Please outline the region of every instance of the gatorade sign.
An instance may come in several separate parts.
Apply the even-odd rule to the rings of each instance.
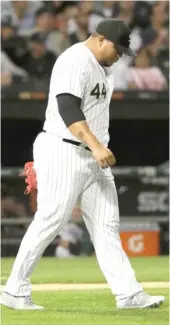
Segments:
[[[128,248],[131,252],[136,253],[141,253],[144,249],[144,235],[142,234],[135,234],[131,236],[128,240]]]
[[[120,235],[122,243],[123,248],[127,255],[130,256],[154,256],[159,255],[159,244],[160,240],[159,236],[160,234],[158,229],[152,229],[148,230],[134,230],[130,231],[123,230],[125,231],[120,231]]]

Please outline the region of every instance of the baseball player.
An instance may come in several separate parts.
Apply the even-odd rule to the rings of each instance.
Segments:
[[[134,272],[122,247],[119,235],[119,215],[118,202],[114,179],[110,167],[117,162],[113,154],[108,148],[109,106],[113,89],[114,81],[111,67],[123,54],[131,56],[135,55],[130,46],[130,30],[124,22],[116,19],[104,19],[97,26],[94,32],[86,41],[72,46],[59,56],[53,68],[49,90],[49,96],[44,127],[42,132],[38,135],[34,143],[33,153],[34,157],[34,167],[36,171],[38,192],[37,199],[38,206],[34,218],[23,239],[10,276],[6,284],[2,297],[2,304],[15,309],[44,309],[31,301],[31,286],[28,278],[32,273],[36,264],[46,248],[68,221],[70,213],[78,200],[80,201],[83,217],[93,243],[99,265],[116,299],[117,308],[141,308],[159,306],[164,300],[164,296],[151,296],[145,293],[136,279]]]

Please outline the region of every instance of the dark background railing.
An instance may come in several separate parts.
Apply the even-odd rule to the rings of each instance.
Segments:
[[[168,91],[153,92],[143,91],[128,91],[126,92],[114,92],[112,96],[112,100],[110,106],[110,119],[149,119],[153,120],[164,119],[168,119],[169,110],[168,109]],[[48,88],[44,91],[35,90],[32,84],[30,89],[27,89],[25,84],[21,87],[17,85],[7,88],[2,91],[2,118],[14,118],[33,119],[44,120],[44,116],[48,97]]]

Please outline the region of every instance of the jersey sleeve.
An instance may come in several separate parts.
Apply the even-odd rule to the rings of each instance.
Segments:
[[[54,71],[55,84],[56,94],[57,95],[64,93],[69,93],[82,99],[84,95],[88,82],[88,74],[86,61],[82,58],[76,59],[78,58],[72,58],[74,59],[69,58],[71,59],[65,62],[63,59],[58,61],[58,62]]]

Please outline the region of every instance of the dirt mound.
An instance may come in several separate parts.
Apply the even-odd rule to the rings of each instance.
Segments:
[[[108,289],[109,287],[107,284],[103,283],[97,283],[99,284],[93,283],[94,284],[88,283],[89,284],[84,283],[66,284],[54,283],[56,284],[33,284],[32,286],[32,290],[35,291],[52,291],[71,290],[91,290],[104,289]],[[144,288],[169,288],[169,282],[143,282],[141,283],[143,287]],[[3,290],[3,286],[1,286],[0,289]]]

